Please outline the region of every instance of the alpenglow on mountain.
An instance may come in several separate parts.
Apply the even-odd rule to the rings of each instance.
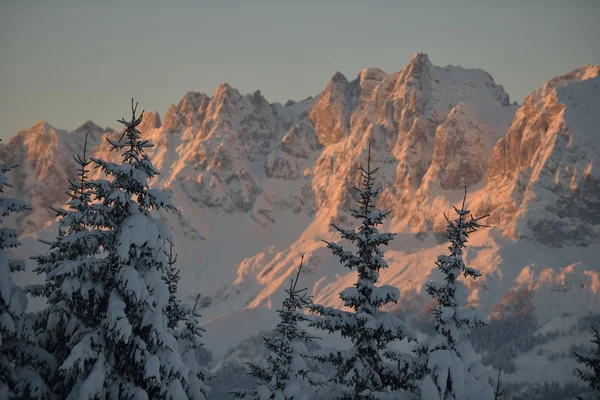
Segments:
[[[318,96],[287,104],[269,103],[260,93],[242,94],[224,82],[212,95],[190,91],[161,118],[157,112],[146,112],[140,129],[156,146],[148,152],[160,173],[153,183],[172,194],[179,212],[162,215],[172,228],[182,267],[181,290],[184,296],[202,294],[200,305],[206,318],[222,317],[215,327],[245,309],[263,309],[280,303],[282,290],[294,272],[301,253],[305,255],[304,281],[317,302],[339,306],[338,291],[352,283],[352,276],[337,266],[320,239],[334,240],[331,222],[344,226],[357,197],[353,188],[359,184],[358,164],[365,162],[369,142],[374,166],[380,168],[375,182],[383,188],[378,207],[392,212],[383,230],[400,233],[385,256],[391,267],[382,274],[380,282],[400,288],[403,311],[418,313],[429,301],[423,285],[436,277],[434,261],[444,251],[445,214],[449,215],[468,189],[467,205],[475,215],[491,214],[486,222],[493,226],[472,237],[466,257],[484,276],[470,287],[470,301],[492,316],[532,314],[540,331],[572,322],[594,310],[600,310],[600,238],[600,66],[587,66],[553,79],[527,96],[522,106],[511,102],[506,91],[481,69],[433,65],[426,54],[416,53],[402,70],[389,74],[377,68],[363,69],[353,81],[337,72]],[[71,154],[81,153],[86,131],[93,158],[114,159],[105,137],[119,138],[120,133],[88,121],[72,132],[61,130],[42,120],[0,144],[0,159],[9,164],[21,164],[14,170],[12,196],[23,198],[33,210],[17,219],[20,230],[31,237],[55,234],[54,213],[49,208],[64,204],[67,179],[77,175]]]
[[[373,145],[374,161],[382,164],[381,184],[385,189],[381,205],[406,222],[408,231],[423,234],[443,231],[444,219],[437,213],[445,192],[485,185],[477,202],[478,210],[492,213],[493,222],[512,238],[528,237],[553,246],[564,244],[557,234],[567,234],[572,243],[589,245],[600,232],[598,173],[593,166],[599,144],[594,123],[598,121],[598,66],[584,67],[552,80],[528,96],[522,106],[510,103],[508,94],[484,70],[433,66],[424,53],[416,53],[404,69],[391,75],[375,68],[363,70],[350,82],[338,71],[318,97],[284,104],[270,103],[259,92],[244,96],[224,82],[212,95],[189,91],[177,105],[171,106],[162,121],[157,112],[146,112],[142,129],[156,143],[152,156],[161,172],[156,183],[184,197],[186,204],[219,214],[248,214],[261,224],[275,223],[279,212],[312,215],[326,211],[329,218],[344,218],[354,193],[347,189],[356,183],[356,161],[361,159],[369,140]],[[0,156],[10,162],[27,163],[28,168],[21,168],[17,190],[36,210],[20,223],[29,234],[48,225],[53,214],[47,207],[61,204],[66,198],[61,188],[75,168],[70,155],[81,150],[83,133],[89,132],[95,155],[108,152],[103,136],[116,134],[109,128],[104,129],[88,121],[72,132],[62,131],[41,120],[0,147]],[[412,212],[418,203],[419,213]],[[193,232],[201,227],[188,227]]]

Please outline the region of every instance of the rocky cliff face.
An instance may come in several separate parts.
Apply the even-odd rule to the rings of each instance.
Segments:
[[[443,229],[443,218],[439,213],[440,191],[453,191],[482,182],[486,172],[490,154],[497,140],[505,134],[518,106],[510,105],[508,95],[485,71],[450,66],[442,68],[433,65],[425,54],[416,53],[403,70],[389,75],[374,69],[362,71],[356,80],[346,83],[336,75],[322,97],[341,99],[336,102],[352,113],[346,139],[326,146],[311,169],[317,204],[321,209],[328,209],[332,217],[344,220],[355,193],[350,189],[358,183],[357,160],[364,159],[368,141],[372,143],[374,160],[380,168],[380,180],[384,189],[381,206],[390,209],[396,218],[405,219],[409,229],[415,232],[430,232],[434,229]],[[347,120],[342,112],[329,126],[344,126]],[[339,90],[333,97],[329,90],[334,86]],[[316,106],[330,105],[321,98]]]
[[[479,209],[492,212],[491,223],[503,224],[505,233],[513,237],[527,237],[552,246],[575,245],[588,245],[600,236],[600,173],[597,167],[600,150],[600,136],[597,131],[600,120],[600,66],[588,66],[551,80],[541,88],[528,95],[523,105],[518,111],[506,135],[499,140],[492,153],[487,173],[485,189],[478,200]]]
[[[389,209],[398,228],[425,236],[444,230],[445,221],[440,210],[450,210],[466,185],[478,212],[492,212],[491,222],[512,237],[528,237],[553,246],[565,243],[565,234],[573,244],[589,244],[598,236],[600,196],[596,170],[598,142],[594,129],[598,122],[598,67],[587,67],[554,79],[529,96],[521,107],[510,104],[508,94],[484,70],[434,66],[426,54],[416,53],[402,71],[390,74],[375,68],[363,70],[351,81],[338,72],[317,97],[285,104],[269,103],[259,92],[243,95],[224,82],[211,96],[190,91],[161,118],[157,112],[146,112],[142,128],[146,136],[156,144],[150,154],[161,173],[154,183],[172,192],[182,207],[180,219],[185,221],[187,213],[201,213],[214,222],[221,215],[247,215],[265,227],[285,220],[286,215],[302,215],[322,221],[345,220],[356,195],[351,188],[359,183],[357,167],[364,159],[368,143],[372,143],[374,163],[381,168],[377,179],[384,189],[380,206]],[[81,152],[84,132],[89,132],[94,156],[115,159],[104,138],[120,134],[88,122],[73,132],[60,131],[41,121],[0,145],[0,158],[27,166],[16,170],[15,190],[35,208],[20,224],[30,234],[48,225],[54,215],[46,208],[64,203],[67,178],[75,175],[71,154]]]

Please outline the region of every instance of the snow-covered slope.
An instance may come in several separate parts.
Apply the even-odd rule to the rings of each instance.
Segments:
[[[401,71],[389,74],[376,68],[362,70],[353,81],[336,72],[319,96],[285,104],[269,103],[260,93],[242,94],[224,82],[211,96],[190,91],[161,118],[157,112],[146,112],[141,131],[157,145],[149,153],[161,174],[153,183],[172,193],[179,212],[164,215],[174,233],[182,271],[181,290],[184,297],[201,294],[205,318],[215,319],[214,326],[230,326],[244,308],[276,308],[302,253],[305,257],[304,284],[310,287],[317,302],[339,305],[338,292],[354,278],[335,263],[320,239],[338,240],[328,225],[333,221],[349,227],[349,208],[357,198],[351,187],[358,185],[357,165],[365,161],[367,145],[370,141],[379,184],[384,188],[379,206],[392,212],[386,231],[399,232],[386,255],[391,267],[382,274],[382,280],[401,288],[405,310],[427,309],[423,283],[435,278],[434,261],[445,249],[438,234],[445,231],[445,216],[462,198],[464,185],[469,189],[468,204],[479,214],[489,212],[492,228],[475,236],[465,258],[485,275],[471,291],[471,301],[491,313],[511,306],[514,293],[530,289],[532,308],[540,325],[551,323],[560,312],[577,318],[600,309],[599,243],[600,212],[599,159],[600,91],[599,66],[587,66],[550,81],[527,97],[523,106],[510,103],[508,94],[484,70],[434,66],[426,55],[418,52]],[[33,238],[56,233],[49,207],[64,203],[67,178],[75,175],[71,154],[82,151],[84,132],[89,132],[94,156],[113,159],[104,137],[121,135],[88,122],[73,132],[65,132],[41,121],[0,145],[0,159],[26,167],[16,169],[14,195],[24,198],[34,210],[17,223],[28,237],[19,252],[40,251]]]

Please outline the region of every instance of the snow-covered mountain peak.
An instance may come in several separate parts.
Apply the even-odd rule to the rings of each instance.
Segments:
[[[430,72],[433,67],[427,55],[423,53],[415,53],[415,55],[411,58],[407,64],[399,73],[397,78],[395,91],[406,92],[406,87],[413,87],[421,89],[424,89],[430,78]]]
[[[160,114],[156,111],[145,111],[143,119],[140,125],[140,130],[147,131],[159,128],[161,127],[161,121]]]
[[[237,93],[239,96],[239,91],[238,91],[226,82],[223,82],[218,85],[213,95],[214,98],[218,95],[222,95],[232,93]]]
[[[430,64],[429,56],[426,54],[422,52],[415,52],[411,57],[409,63],[422,64]]]
[[[195,91],[191,91],[186,93],[177,105],[171,105],[164,117],[163,127],[170,132],[183,131],[188,128],[196,126],[202,122],[206,108],[210,99],[206,94]]]
[[[589,65],[584,67],[578,68],[566,74],[561,75],[547,81],[542,87],[535,90],[526,96],[523,106],[527,105],[531,107],[542,104],[550,106],[555,100],[556,92],[558,89],[563,88],[573,83],[582,82],[595,78],[600,74],[600,65]]]
[[[387,73],[382,70],[378,68],[365,68],[359,72],[357,78],[361,91],[361,98],[364,100],[369,99],[374,90],[388,75]]]
[[[340,84],[348,84],[349,81],[347,79],[344,74],[343,75],[340,71],[336,71],[330,80],[330,81],[329,85]]]
[[[211,99],[211,105],[214,106],[213,110],[218,109],[218,107],[228,107],[228,102],[236,102],[241,96],[240,92],[236,89],[232,87],[227,83],[223,82],[215,90]]]
[[[546,92],[550,89],[556,89],[567,85],[572,83],[586,81],[586,80],[596,78],[600,73],[600,65],[588,65],[583,67],[578,68],[568,73],[554,78],[545,83],[542,89],[542,92]]]
[[[44,120],[39,120],[23,131],[22,131],[18,133],[25,132],[30,136],[33,135],[44,135],[52,132],[55,130],[54,126],[49,123],[48,121]]]
[[[523,105],[516,114],[513,122],[506,135],[498,142],[492,154],[486,180],[486,194],[479,199],[482,210],[493,211],[492,219],[503,224],[505,233],[514,237],[529,237],[546,244],[557,246],[569,244],[587,245],[595,241],[600,235],[600,175],[594,167],[598,162],[600,151],[597,129],[600,118],[600,79],[598,66],[587,66],[550,80],[541,88],[528,95]]]
[[[63,199],[66,186],[67,179],[76,172],[66,151],[68,148],[65,144],[66,131],[57,130],[52,125],[45,121],[39,121],[0,144],[0,159],[2,163],[20,166],[12,171],[11,181],[14,187],[9,190],[16,197],[24,198],[33,211],[18,216],[18,222],[25,233],[32,233],[47,226],[53,219],[53,212],[47,207],[56,204],[57,199]]]
[[[357,78],[358,78],[361,83],[366,80],[372,80],[377,82],[381,82],[388,74],[380,68],[376,68],[372,67],[373,68],[365,68],[360,71]]]
[[[96,124],[93,121],[89,120],[78,126],[75,130],[75,132],[89,132],[90,134],[94,133],[103,132],[106,130],[104,128]]]
[[[352,86],[343,74],[336,72],[329,82],[325,89],[320,95],[315,105],[311,111],[309,117],[313,124],[319,143],[325,146],[339,142],[343,138],[348,135],[352,104],[350,102],[350,91]]]

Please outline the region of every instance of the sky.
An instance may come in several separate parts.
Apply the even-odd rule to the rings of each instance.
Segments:
[[[352,80],[362,68],[378,67],[388,72],[401,70],[417,50],[426,53],[436,66],[456,65],[486,70],[520,104],[527,93],[551,78],[588,64],[600,64],[600,0],[456,0],[452,1],[410,0],[364,0],[360,1],[304,0],[255,1],[245,0],[181,1],[0,0],[0,138],[6,138],[43,119],[58,128],[72,130],[89,119],[102,126],[118,127],[116,120],[128,114],[132,96],[140,103],[140,108],[157,111],[162,115],[188,91],[200,91],[211,95],[221,82],[227,82],[244,94],[259,90],[270,102],[302,99],[319,94],[337,70]]]

